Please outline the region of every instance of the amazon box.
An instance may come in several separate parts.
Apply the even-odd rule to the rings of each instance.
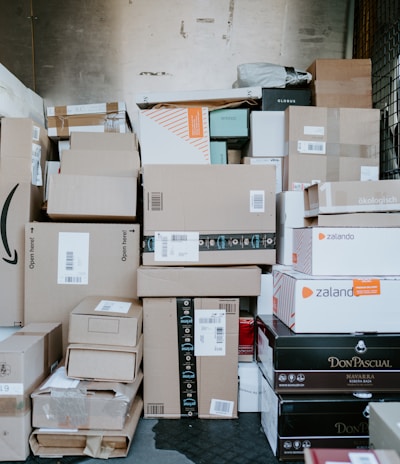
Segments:
[[[143,167],[143,184],[144,206],[143,217],[144,237],[143,264],[160,266],[181,265],[232,265],[275,264],[275,194],[275,166],[267,165],[233,165],[199,165],[195,166],[175,165],[148,165]]]
[[[142,303],[137,299],[133,299],[114,297],[87,296],[71,311],[69,322],[68,343],[85,343],[105,345],[132,346],[137,345],[142,331],[143,316]]]
[[[25,323],[46,321],[50,322],[59,321],[63,323],[63,339],[64,353],[68,342],[69,317],[71,312],[85,297],[93,295],[117,295],[122,298],[136,298],[137,294],[136,277],[139,264],[139,241],[140,229],[138,224],[36,222],[26,224],[25,244],[26,248],[25,261]]]
[[[186,417],[216,419],[231,419],[237,417],[238,379],[238,353],[239,299],[235,298],[143,298],[145,361],[143,365],[145,381],[144,386],[144,418],[179,418]],[[160,375],[163,385],[160,389]]]
[[[273,298],[274,312],[282,321],[296,333],[341,333],[364,332],[400,332],[400,323],[395,303],[397,294],[400,290],[400,279],[398,275],[373,275],[367,276],[363,274],[353,275],[321,275],[313,276],[290,269],[274,272],[274,294]]]

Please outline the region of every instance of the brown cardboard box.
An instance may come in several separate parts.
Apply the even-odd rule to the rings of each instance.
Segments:
[[[172,297],[177,295],[217,297],[222,295],[239,297],[240,296],[259,296],[261,289],[261,269],[257,266],[234,266],[212,267],[173,267],[139,266],[137,274],[138,297]]]
[[[32,183],[37,186],[43,186],[46,161],[52,157],[52,144],[48,136],[47,130],[29,118],[2,118],[1,123],[0,164],[0,177],[8,181]]]
[[[354,108],[333,108],[309,106],[289,106],[285,111],[285,137],[288,154],[301,154],[349,157],[371,158],[379,159],[380,128],[380,109]]]
[[[69,314],[87,295],[114,295],[124,298],[137,298],[136,276],[140,258],[139,254],[140,228],[139,224],[112,224],[38,222],[26,224],[25,233],[25,306],[24,310],[25,322],[60,321],[63,325],[64,351],[67,345]]]
[[[73,343],[68,345],[66,356],[66,370],[67,376],[75,379],[131,383],[135,381],[138,375],[143,355],[143,336],[141,336],[136,346],[132,346],[102,345]]]
[[[120,150],[137,151],[137,141],[136,134],[130,132],[126,133],[106,132],[72,132],[70,136],[70,149],[87,150],[111,150],[115,151]]]
[[[379,212],[400,212],[400,198],[398,194],[399,191],[400,181],[396,180],[379,180],[366,182],[361,181],[355,182],[325,182],[308,187],[305,191],[305,217],[312,217],[321,214],[327,214]]]
[[[127,415],[142,383],[143,373],[139,371],[135,381],[131,383],[125,383],[92,381],[83,381],[71,379],[66,376],[65,367],[61,366],[35,390],[31,393],[32,403],[32,426],[36,427],[66,429],[100,429],[106,426],[108,430],[120,430],[124,427]]]
[[[140,396],[136,396],[124,427],[122,430],[92,429],[87,430],[69,431],[46,429],[35,429],[29,437],[29,444],[34,455],[44,457],[83,456],[89,456],[95,458],[104,459],[127,456],[143,409],[143,401]]]
[[[0,415],[0,428],[1,432],[0,439],[0,454],[2,461],[8,462],[13,461],[24,461],[30,456],[29,438],[32,432],[31,417],[31,411],[28,410],[16,416]]]
[[[121,177],[86,175],[54,174],[50,176],[47,209],[47,213],[50,218],[57,220],[76,221],[96,221],[135,222],[137,212],[137,196],[138,182],[136,177]]]
[[[59,322],[45,322],[41,323],[37,322],[31,322],[20,329],[14,334],[19,336],[26,335],[36,335],[44,337],[45,345],[45,352],[44,356],[45,366],[45,372],[51,373],[63,357],[62,342],[62,324]]]
[[[68,339],[68,343],[82,343],[108,345],[129,346],[136,346],[142,333],[143,311],[141,300],[116,297],[87,296],[70,312]]]
[[[64,150],[62,156],[60,170],[61,174],[71,174],[108,176],[117,177],[121,176],[126,177],[138,177],[138,172],[140,168],[140,160],[138,151],[118,150],[99,150],[87,149],[85,150],[71,149],[69,150]]]
[[[308,67],[307,71],[311,73],[313,77],[311,84],[312,96],[312,104],[316,106],[329,107],[372,108],[372,65],[370,59],[317,59]]]
[[[275,264],[275,166],[231,165],[147,165],[143,167],[143,187],[144,209],[143,216],[144,238],[143,265],[218,265]]]
[[[108,102],[101,103],[78,105],[74,105],[47,107],[47,117],[48,133],[49,137],[56,139],[61,138],[68,138],[72,132],[77,131],[115,132],[120,133],[131,132],[131,124],[127,112],[125,103],[121,102]]]
[[[237,418],[238,374],[238,330],[239,300],[232,298],[143,298],[144,320],[144,364],[144,416],[148,418],[170,418],[193,417],[216,419]],[[211,340],[207,338],[214,333],[212,329],[222,337]],[[225,324],[223,329],[218,315]]]

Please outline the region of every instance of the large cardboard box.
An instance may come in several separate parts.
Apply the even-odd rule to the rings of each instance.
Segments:
[[[0,95],[0,118],[4,118],[8,117],[15,118],[31,118],[37,123],[44,127],[45,125],[45,120],[44,101],[42,97],[27,87],[13,74],[4,66],[0,63],[0,86],[1,90]]]
[[[140,371],[136,379],[133,383],[86,381],[68,378],[66,374],[65,366],[61,366],[37,388],[31,393],[32,403],[32,426],[38,428],[69,429],[102,429],[106,424],[107,430],[122,430],[124,426],[132,404],[141,386],[144,374]]]
[[[82,343],[72,343],[68,345],[66,353],[66,372],[68,377],[77,379],[88,380],[131,383],[135,381],[138,376],[143,356],[143,336],[141,336],[138,342],[135,346],[105,345]]]
[[[354,275],[363,276],[394,275],[398,274],[398,265],[400,258],[400,251],[397,246],[400,239],[400,229],[395,227],[305,227],[294,229],[293,266],[295,270],[312,275]]]
[[[107,345],[130,346],[136,346],[142,333],[143,317],[143,310],[141,301],[137,299],[114,297],[89,296],[84,299],[71,311],[69,320],[68,343],[83,343]]]
[[[326,182],[308,187],[305,191],[305,216],[310,217],[322,214],[357,213],[364,212],[400,212],[400,199],[399,194],[400,180],[379,180],[367,182]]]
[[[121,430],[93,429],[81,430],[70,430],[38,428],[34,429],[29,438],[29,444],[34,456],[53,458],[68,456],[85,456],[99,459],[118,458],[127,457],[135,432],[143,410],[143,401],[140,396],[136,395],[126,421],[124,428]]]
[[[360,392],[396,392],[400,376],[400,364],[396,354],[400,343],[400,335],[396,333],[309,333],[303,334],[294,332],[276,316],[258,315],[257,320],[257,363],[274,391],[281,393],[306,393],[323,394],[337,392],[345,393]]]
[[[137,211],[138,178],[134,176],[83,175],[63,174],[50,175],[47,206],[47,215],[52,219],[70,221],[89,221],[136,222]]]
[[[1,123],[0,164],[0,178],[8,181],[23,182],[31,183],[37,186],[43,186],[46,161],[52,157],[53,148],[46,129],[35,121],[29,118],[2,118]]]
[[[143,185],[144,205],[143,218],[144,238],[143,265],[218,265],[275,264],[275,166],[265,166],[241,165],[231,165],[188,166],[182,165],[148,165],[143,167]]]
[[[141,160],[143,166],[151,164],[210,164],[210,146],[209,123],[208,107],[197,107],[179,108],[157,108],[139,111],[139,137]]]
[[[371,401],[369,405],[369,429],[370,433],[369,438],[369,444],[372,449],[390,449],[394,450],[398,453],[400,453],[400,435],[399,426],[400,402],[386,403],[379,403],[375,401]]]
[[[377,274],[367,276],[363,274],[343,275],[314,276],[288,269],[274,273],[274,313],[289,327],[296,333],[341,333],[364,332],[400,332],[400,323],[395,303],[396,296],[400,288],[400,279],[398,275],[386,276]]]
[[[140,160],[138,151],[122,150],[117,150],[71,149],[69,150],[64,150],[61,160],[60,169],[61,174],[71,174],[109,176],[116,177],[120,176],[125,177],[138,177],[138,172],[140,168]]]
[[[126,133],[132,131],[130,119],[124,102],[107,102],[103,103],[98,103],[78,105],[55,106],[47,107],[46,113],[47,117],[48,136],[56,140],[60,138],[69,138],[70,134],[75,131],[98,132],[107,132]]]
[[[148,418],[170,418],[193,417],[216,419],[229,419],[237,417],[238,376],[238,332],[239,300],[234,298],[143,298],[144,324],[144,348],[145,356],[143,364],[144,374],[144,416]]]
[[[313,77],[311,84],[312,94],[312,104],[316,106],[329,107],[372,108],[372,64],[370,59],[316,59],[306,70],[311,73]]]
[[[41,219],[42,189],[27,182],[9,181],[0,177],[0,203],[2,214],[2,230],[0,246],[2,259],[0,261],[0,292],[1,296],[0,309],[0,326],[22,326],[24,322],[24,286],[25,226],[27,222],[35,221]]]
[[[172,297],[179,295],[213,297],[217,297],[222,295],[239,297],[242,296],[259,296],[261,289],[261,268],[257,266],[232,266],[210,267],[194,267],[190,266],[180,267],[170,266],[166,267],[162,266],[142,266],[138,267],[137,276],[137,291],[139,297]]]
[[[276,157],[285,156],[287,153],[285,147],[285,111],[251,111],[250,116],[250,131],[251,135],[247,153],[251,157],[264,157],[269,156]]]
[[[244,164],[259,165],[271,165],[275,166],[276,172],[276,183],[275,192],[278,193],[282,191],[283,171],[283,157],[254,157],[246,156],[241,158],[241,162]]]
[[[305,448],[368,448],[369,438],[369,429],[368,412],[371,402],[381,402],[393,405],[398,401],[399,395],[379,393],[367,395],[367,399],[361,395],[343,394],[296,394],[279,394],[275,393],[264,377],[263,379],[264,384],[261,417],[261,424],[273,452],[280,461],[302,461]]]
[[[25,322],[59,321],[63,322],[63,331],[64,351],[67,345],[70,312],[88,295],[116,295],[123,298],[137,298],[136,278],[139,261],[140,226],[136,224],[78,223],[36,222],[27,224],[25,231]]]

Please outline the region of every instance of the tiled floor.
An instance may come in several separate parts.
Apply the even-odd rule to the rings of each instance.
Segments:
[[[182,419],[157,420],[151,419],[141,419],[137,428],[128,456],[124,458],[112,458],[109,463],[167,464],[277,464],[277,460],[273,455],[260,425],[260,417],[258,413],[240,413],[238,419],[228,420]],[[69,464],[84,463],[91,464],[103,462],[105,460],[81,457],[43,458],[32,456],[25,462],[32,464]]]

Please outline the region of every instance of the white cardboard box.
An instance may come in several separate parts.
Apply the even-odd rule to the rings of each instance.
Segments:
[[[252,111],[250,114],[250,131],[251,135],[248,153],[249,156],[254,157],[264,157],[268,156],[277,157],[286,155],[285,146],[285,111]]]
[[[239,362],[238,369],[239,385],[238,408],[238,412],[261,412],[262,388],[262,374],[257,364],[254,360],[253,362]]]
[[[139,139],[142,165],[151,164],[210,164],[210,142],[208,112],[208,107],[192,107],[190,108],[164,108],[143,110],[139,111]]]
[[[400,289],[400,276],[372,276],[368,279],[364,276],[311,276],[291,269],[274,272],[274,314],[296,333],[342,333],[365,332],[383,332],[388,333],[400,331],[400,320],[398,316],[397,300]]]
[[[395,275],[399,274],[400,252],[399,246],[400,240],[400,228],[394,227],[308,227],[294,229],[294,241],[293,266],[295,270],[312,275]]]
[[[285,191],[277,194],[276,199],[277,225],[277,263],[285,265],[292,265],[293,249],[293,228],[304,227],[304,195],[303,191]]]

